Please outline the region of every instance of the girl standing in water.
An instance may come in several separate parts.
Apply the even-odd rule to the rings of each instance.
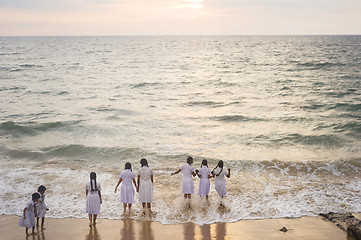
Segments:
[[[100,184],[96,181],[96,173],[91,171],[90,176],[90,181],[86,183],[86,188],[85,186],[86,192],[86,212],[88,213],[89,219],[89,226],[95,226],[96,224],[97,215],[100,213],[100,206],[102,202],[101,192],[101,188]]]
[[[175,172],[170,175],[174,175],[177,174],[182,171],[183,175],[182,186],[182,193],[184,194],[184,198],[186,198],[190,199],[192,194],[194,193],[194,185],[192,176],[195,177],[196,175],[195,171],[194,173],[194,169],[191,165],[193,164],[193,159],[192,157],[188,157],[187,159],[187,163],[183,165]]]
[[[153,199],[153,173],[152,169],[149,168],[147,160],[143,157],[140,162],[142,168],[138,170],[137,185],[138,185],[137,192],[139,192],[139,200],[142,204],[144,210],[146,206],[146,204],[150,211],[151,209],[151,203]]]
[[[208,197],[210,189],[210,182],[209,178],[211,178],[211,171],[208,167],[207,160],[205,159],[203,159],[200,169],[195,171],[200,179],[198,191],[198,193],[200,196],[201,197],[206,197],[207,200],[208,198]]]
[[[136,189],[137,185],[135,179],[136,177],[134,173],[132,172],[131,165],[128,161],[125,165],[125,170],[123,170],[120,174],[119,180],[115,188],[114,192],[116,193],[119,185],[121,182],[121,201],[123,204],[124,212],[123,212],[125,215],[127,206],[129,207],[129,212],[131,209],[131,207],[134,201],[134,197],[135,193],[132,185],[132,181]]]
[[[46,207],[45,200],[45,195],[46,187],[42,185],[38,187],[38,192],[40,196],[39,202],[36,207],[37,209],[37,226],[39,226],[39,218],[42,218],[41,224],[41,228],[45,227],[44,226],[45,216],[47,210],[50,210]]]
[[[33,195],[32,193],[32,198],[27,204],[23,211],[23,213],[19,222],[19,226],[27,228],[26,229],[26,235],[28,235],[28,229],[31,228],[32,228],[32,234],[34,234],[35,226],[35,217],[36,205],[39,201],[40,197],[39,193],[34,193]]]
[[[223,168],[224,164],[222,160],[220,161],[219,161],[217,165],[212,171],[212,177],[215,177],[215,188],[218,194],[223,198],[226,194],[226,182],[224,176],[225,176],[228,178],[230,178],[230,168],[228,168],[228,174],[227,171]]]

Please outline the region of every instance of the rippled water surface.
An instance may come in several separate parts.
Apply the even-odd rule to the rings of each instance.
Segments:
[[[85,217],[84,186],[90,171],[96,171],[103,188],[104,202],[101,216],[107,218],[120,218],[121,208],[118,195],[112,192],[126,161],[132,162],[134,171],[138,170],[140,157],[146,157],[155,173],[154,221],[165,223],[233,221],[241,219],[311,215],[329,211],[361,211],[360,179],[361,153],[361,36],[222,36],[178,37],[0,37],[0,184],[1,198],[0,214],[19,214],[30,195],[41,184],[48,185],[47,202],[51,210],[48,215],[54,217]],[[227,182],[226,209],[221,211],[218,207],[219,200],[212,183],[210,204],[193,197],[193,211],[184,209],[180,191],[181,176],[170,177],[170,173],[182,165],[188,155],[195,157],[194,167],[198,168],[203,158],[208,159],[211,168],[221,159],[232,169],[232,176]],[[136,201],[133,219],[139,219],[140,204]]]

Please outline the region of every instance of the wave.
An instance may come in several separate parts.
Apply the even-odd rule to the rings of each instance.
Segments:
[[[329,109],[334,110],[332,109],[340,110],[344,110],[352,112],[355,111],[360,111],[361,109],[361,104],[357,104],[343,103],[338,103],[336,104],[335,104],[329,107]]]
[[[332,129],[337,132],[346,132],[358,134],[361,133],[361,123],[358,121],[351,121],[347,123],[323,124],[319,124],[315,129],[317,130],[322,129]]]
[[[212,117],[212,119],[216,121],[227,122],[231,123],[232,122],[252,122],[265,121],[265,119],[259,118],[248,117],[241,115],[224,115],[226,116],[222,116]]]
[[[324,70],[333,67],[341,67],[346,66],[346,64],[338,62],[334,63],[335,62],[324,62],[310,61],[312,62],[297,63],[297,66],[301,68],[298,70],[305,70],[303,69],[312,70]]]
[[[313,146],[334,147],[340,147],[344,145],[345,144],[345,140],[341,139],[336,135],[332,134],[312,135],[304,135],[296,133],[294,134],[290,134],[282,135],[277,138],[272,138],[268,140],[272,143],[272,144],[277,143],[277,145],[292,145],[299,144],[309,146]]]
[[[9,159],[22,159],[27,160],[50,161],[80,161],[101,162],[116,161],[120,159],[132,159],[136,155],[142,154],[144,151],[140,149],[136,148],[107,147],[101,147],[87,146],[79,144],[67,144],[69,145],[51,146],[38,149],[26,149],[2,148],[1,151],[2,155]]]
[[[52,130],[72,126],[72,127],[77,124],[81,122],[81,121],[56,122],[42,123],[17,123],[12,121],[8,121],[0,124],[0,131],[1,135],[11,135],[16,137],[27,136],[31,136],[35,135]]]
[[[163,85],[162,83],[154,82],[144,82],[140,83],[130,85],[133,87],[131,88],[141,88],[151,86]]]
[[[211,178],[211,189],[209,199],[206,203],[194,194],[190,202],[185,202],[181,192],[181,177],[171,177],[170,173],[175,169],[167,168],[173,161],[163,155],[158,167],[153,169],[156,178],[155,185],[153,211],[157,214],[149,221],[158,221],[164,224],[173,224],[191,222],[202,224],[208,224],[216,222],[233,222],[242,219],[252,219],[307,216],[314,216],[322,212],[336,211],[341,212],[360,212],[360,199],[358,194],[361,189],[359,178],[359,172],[361,168],[361,159],[353,159],[333,161],[318,161],[286,162],[274,160],[262,161],[243,160],[235,161],[225,161],[225,166],[232,169],[232,177],[226,180],[227,196],[221,200],[214,189],[214,182]],[[76,165],[58,165],[45,164],[23,165],[17,161],[16,166],[8,164],[3,166],[0,170],[0,181],[4,183],[0,200],[8,203],[0,205],[0,214],[20,214],[31,193],[42,183],[49,189],[47,193],[47,204],[52,206],[47,216],[59,218],[71,217],[84,218],[88,217],[84,211],[84,194],[78,190],[89,178],[89,171],[97,171],[97,180],[101,185],[104,198],[101,210],[101,217],[111,219],[120,219],[119,195],[114,193],[114,186],[118,179],[120,169],[115,166],[114,162],[104,162],[100,165],[93,165],[86,161]],[[130,218],[136,220],[147,220],[142,217],[142,207],[136,196],[133,208],[133,213]],[[195,179],[195,193],[198,186],[199,179]],[[221,201],[225,208],[219,208]],[[187,208],[187,204],[191,205],[192,209]],[[62,204],[65,202],[72,202],[72,204]],[[29,183],[29,176],[33,177]]]
[[[224,106],[224,102],[207,101],[191,101],[184,104],[187,106],[202,106],[217,107]]]

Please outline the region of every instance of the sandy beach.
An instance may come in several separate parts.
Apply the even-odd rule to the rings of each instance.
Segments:
[[[140,222],[126,219],[120,220],[98,219],[96,227],[88,227],[88,219],[80,219],[70,218],[62,219],[46,218],[44,230],[36,229],[35,235],[25,236],[25,229],[18,226],[19,217],[12,215],[2,215],[0,218],[0,225],[1,239],[11,240],[24,239],[69,239],[106,240],[110,239],[145,240],[181,239],[188,240],[192,239],[196,240],[217,239],[254,239],[283,240],[281,239],[294,240],[331,240],[343,240],[341,239],[354,240],[331,222],[322,217],[307,217],[288,219],[289,218],[257,220],[244,220],[233,223],[219,223],[201,226],[196,224],[191,223],[171,225],[164,225],[157,222],[152,222],[148,221]],[[282,227],[286,227],[289,231],[285,232],[279,231]]]

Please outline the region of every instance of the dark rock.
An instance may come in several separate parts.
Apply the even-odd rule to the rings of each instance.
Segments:
[[[285,232],[287,232],[289,230],[285,227],[284,227],[280,229],[280,231]]]
[[[330,212],[331,213],[323,214],[319,214],[322,216],[335,223],[338,227],[344,231],[349,235],[353,237],[357,240],[361,240],[361,221],[352,215],[353,214],[347,213],[341,214]]]
[[[347,234],[352,236],[356,239],[354,240],[361,240],[361,225],[352,225],[350,226],[349,226],[347,230]]]

